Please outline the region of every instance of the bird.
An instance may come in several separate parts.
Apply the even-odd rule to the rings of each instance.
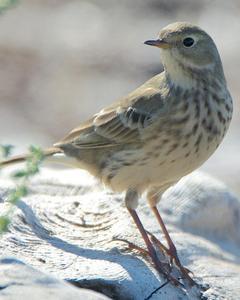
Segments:
[[[167,244],[164,248],[182,273],[187,278],[191,284],[195,283],[188,271],[180,262],[176,248],[163,221],[157,206],[164,192],[179,181],[184,176],[192,172],[204,163],[215,151],[225,136],[232,117],[233,108],[232,99],[226,81],[220,56],[213,40],[210,35],[196,25],[186,22],[176,22],[168,25],[162,29],[156,39],[146,41],[145,44],[159,48],[164,69],[135,90],[111,105],[101,110],[68,134],[63,139],[44,151],[46,157],[53,156],[71,160],[74,166],[84,169],[100,180],[103,184],[116,192],[125,192],[125,204],[146,245],[148,253],[156,269],[175,282],[171,275],[167,273],[158,257],[151,237],[144,227],[137,213],[138,201],[142,194],[146,192],[146,199],[165,237]],[[21,155],[1,162],[0,167],[26,160],[27,155]]]

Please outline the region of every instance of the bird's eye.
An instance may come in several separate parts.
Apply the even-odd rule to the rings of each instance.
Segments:
[[[183,44],[185,47],[189,47],[193,46],[194,42],[195,42],[193,38],[189,37],[188,37],[183,40]]]

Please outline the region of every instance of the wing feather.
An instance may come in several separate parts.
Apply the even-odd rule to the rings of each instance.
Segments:
[[[154,120],[157,117],[164,113],[166,106],[161,97],[160,90],[153,88],[140,88],[114,105],[102,110],[101,111],[79,127],[71,131],[65,138],[54,145],[61,148],[69,144],[77,148],[89,148],[112,147],[125,143],[130,143],[134,141],[142,142],[142,133],[146,127],[148,127]]]

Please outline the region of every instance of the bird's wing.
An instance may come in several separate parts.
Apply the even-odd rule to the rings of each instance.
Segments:
[[[77,148],[89,148],[112,147],[120,144],[129,143],[133,141],[141,142],[142,134],[143,130],[151,124],[154,120],[156,118],[163,114],[165,105],[165,104],[158,89],[152,88],[147,88],[143,89],[137,90],[125,98],[109,107],[102,110],[80,126],[71,131],[64,139],[54,145],[60,148],[70,144]]]

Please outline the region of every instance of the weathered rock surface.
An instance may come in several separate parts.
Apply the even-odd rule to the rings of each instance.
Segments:
[[[118,241],[113,241],[115,237],[126,239],[144,248],[141,238],[124,206],[123,195],[115,194],[105,189],[96,181],[85,172],[78,170],[57,170],[43,169],[40,175],[36,176],[29,186],[30,190],[29,195],[20,201],[14,213],[13,220],[8,232],[1,239],[0,254],[4,256],[13,256],[40,270],[71,282],[80,287],[96,290],[114,299],[201,299],[240,299],[240,201],[221,183],[202,173],[194,173],[183,179],[174,187],[167,191],[159,205],[160,210],[178,249],[179,255],[184,265],[193,272],[198,283],[209,288],[205,291],[195,288],[180,289],[167,282],[165,278],[159,276],[148,260],[135,252],[128,250],[125,243]],[[139,210],[139,214],[146,228],[162,240],[162,234],[143,197]],[[1,173],[0,187],[1,213],[6,206],[7,191],[12,185],[5,171]],[[0,286],[4,286],[4,277],[0,276]],[[0,298],[6,292],[8,288],[0,290]]]
[[[53,277],[36,270],[31,267],[26,265],[18,260],[9,258],[5,258],[0,260],[0,298],[3,300],[15,300],[13,299],[24,300],[30,299],[33,300],[40,300],[44,299],[55,300],[67,300],[71,299],[82,300],[105,300],[110,299],[102,295],[93,291],[85,289],[78,289],[68,284],[61,280],[58,280]]]

